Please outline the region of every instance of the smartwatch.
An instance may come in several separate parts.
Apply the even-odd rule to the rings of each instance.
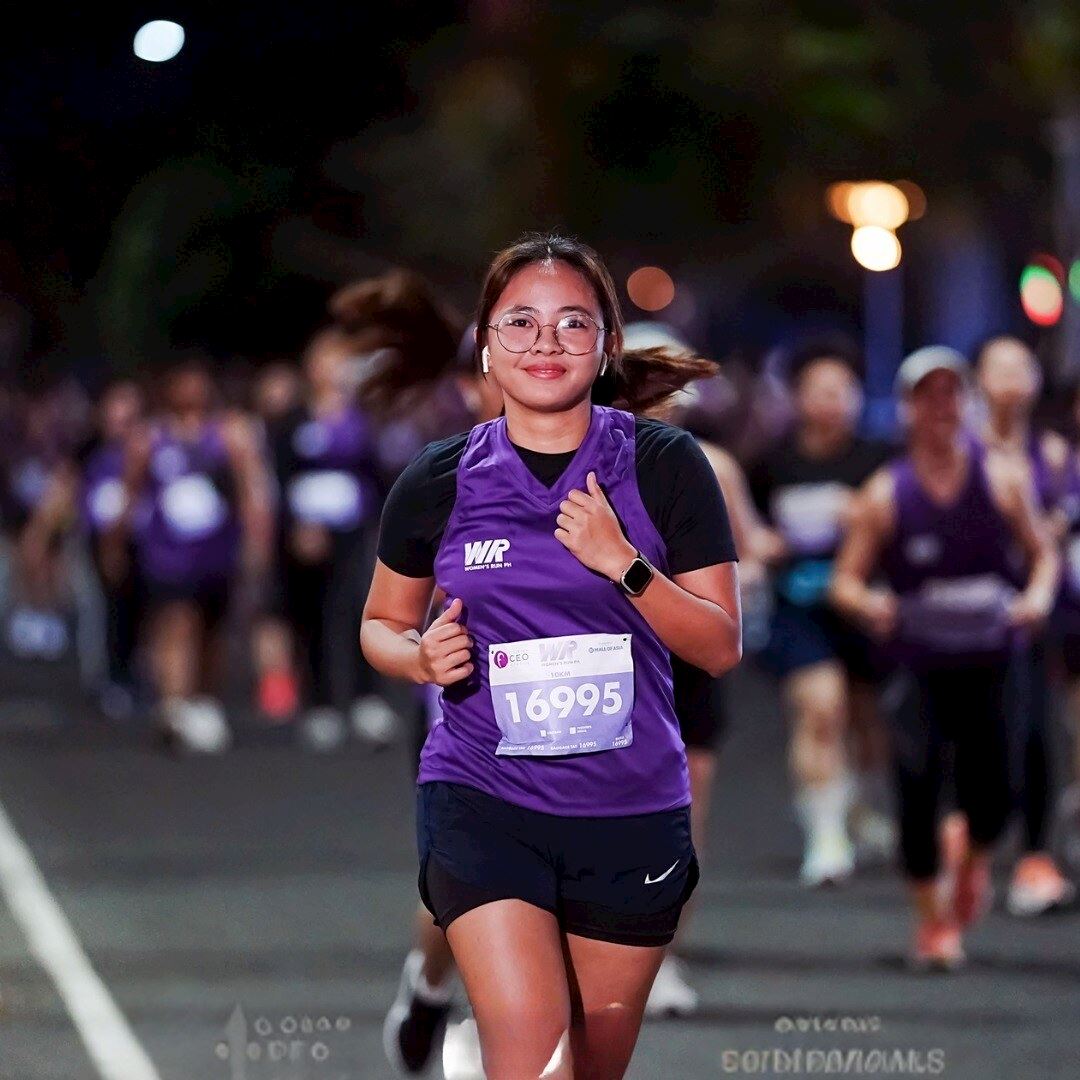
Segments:
[[[634,560],[621,576],[616,583],[621,588],[623,592],[632,597],[640,596],[652,580],[655,574],[655,569],[642,554],[638,551]]]

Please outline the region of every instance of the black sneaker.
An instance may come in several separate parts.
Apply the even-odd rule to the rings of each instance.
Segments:
[[[388,1061],[402,1075],[419,1075],[427,1070],[435,1053],[441,1046],[452,1004],[450,993],[443,1002],[431,1002],[421,999],[415,988],[423,962],[423,954],[417,949],[407,955],[403,968],[397,996],[385,1019],[383,1029],[383,1044]]]

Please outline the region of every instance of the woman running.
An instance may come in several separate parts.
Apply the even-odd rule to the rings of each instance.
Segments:
[[[46,492],[25,529],[22,540],[25,563],[36,575],[46,563],[50,549],[73,523],[80,525],[90,563],[96,573],[95,604],[83,607],[86,616],[91,606],[96,617],[79,627],[80,642],[89,636],[104,644],[105,652],[102,665],[95,665],[95,683],[89,687],[104,714],[117,720],[129,716],[134,708],[136,684],[134,665],[138,587],[130,558],[122,577],[112,581],[104,574],[102,539],[124,510],[124,447],[143,417],[143,395],[138,385],[122,378],[110,384],[102,394],[96,408],[96,431],[80,448],[55,467]],[[81,560],[77,560],[73,573],[78,574]]]
[[[740,652],[735,557],[719,488],[689,435],[590,402],[594,382],[605,377],[632,404],[661,399],[699,373],[695,366],[658,352],[624,357],[615,285],[595,254],[577,242],[554,237],[527,237],[498,256],[488,273],[477,317],[483,368],[503,389],[506,417],[474,428],[468,436],[430,446],[399,480],[387,503],[376,570],[364,617],[362,643],[370,661],[388,674],[443,686],[442,717],[424,747],[418,795],[421,894],[446,934],[476,1014],[488,1080],[534,1076],[622,1077],[632,1053],[648,989],[698,874],[690,836],[686,762],[672,703],[669,650],[715,675],[736,663]],[[436,584],[451,600],[425,632],[428,605]]]
[[[796,811],[805,837],[800,878],[808,887],[840,882],[854,871],[856,848],[851,833],[867,852],[890,851],[894,838],[876,787],[885,786],[886,754],[874,703],[886,666],[870,639],[838,617],[827,602],[826,591],[845,516],[859,486],[889,458],[889,447],[856,434],[863,403],[859,357],[840,343],[810,344],[793,356],[788,374],[793,386],[796,421],[793,435],[772,447],[751,472],[755,499],[774,530],[773,558],[776,596],[771,631],[762,660],[779,678],[792,723],[788,757]],[[849,733],[856,739],[856,754],[848,754]]]
[[[902,862],[909,882],[916,923],[911,959],[918,966],[952,968],[963,962],[962,931],[979,917],[988,902],[991,848],[1003,829],[1010,807],[1005,689],[1011,655],[1025,632],[1038,627],[1050,613],[1057,587],[1058,558],[1046,535],[1025,473],[1005,456],[985,452],[966,436],[961,425],[968,367],[960,353],[932,346],[908,356],[897,373],[897,396],[902,399],[908,424],[908,453],[874,475],[863,489],[836,564],[831,594],[839,609],[887,642],[911,678],[909,691],[893,716],[895,761],[900,805]],[[971,844],[947,897],[935,881],[939,866],[937,826],[946,742],[953,743],[956,801],[968,820]],[[1029,567],[1023,592],[1014,590],[1016,547],[1026,555]],[[885,585],[871,584],[879,572]]]
[[[374,532],[382,499],[371,419],[353,403],[348,367],[356,351],[348,331],[336,322],[314,336],[303,355],[304,391],[302,404],[269,429],[269,439],[279,491],[278,556],[282,614],[299,661],[306,710],[301,719],[301,735],[311,748],[331,748],[345,739],[347,716],[355,720],[358,732],[393,729],[390,707],[377,695],[373,672],[353,647],[373,557]]]
[[[1014,767],[1018,777],[1018,798],[1023,824],[1023,854],[1014,869],[1006,900],[1007,909],[1017,916],[1037,915],[1069,904],[1075,896],[1075,887],[1064,876],[1047,847],[1052,802],[1049,728],[1050,718],[1050,643],[1046,633],[1039,633],[1016,664],[1015,735]],[[1054,432],[1034,430],[1030,418],[1042,386],[1041,372],[1035,356],[1021,340],[1001,336],[985,343],[976,356],[978,382],[988,413],[979,433],[984,446],[1007,456],[1028,476],[1052,538],[1060,541],[1066,528],[1062,506],[1067,484],[1070,452],[1067,442]]]
[[[127,548],[133,541],[138,572],[146,593],[146,633],[151,681],[157,696],[162,737],[184,749],[213,752],[227,748],[232,735],[215,693],[221,684],[222,643],[219,638],[229,606],[230,591],[239,573],[259,573],[267,563],[271,533],[268,478],[250,422],[237,414],[222,414],[215,408],[214,388],[207,370],[198,360],[187,360],[175,366],[165,377],[162,413],[149,425],[138,430],[125,446],[123,511],[103,538],[104,570],[112,581],[119,582],[128,571]]]

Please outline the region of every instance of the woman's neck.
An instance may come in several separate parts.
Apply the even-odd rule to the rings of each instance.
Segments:
[[[990,445],[1004,449],[1016,449],[1025,446],[1029,434],[1030,426],[1027,418],[1023,413],[995,410],[990,410],[984,432],[985,441]]]
[[[852,432],[840,427],[825,427],[805,424],[797,430],[797,443],[800,451],[804,456],[814,459],[824,459],[834,456],[850,442]]]
[[[508,438],[515,446],[541,453],[555,454],[576,451],[584,440],[591,421],[591,401],[587,398],[566,410],[555,412],[539,412],[526,408],[508,398],[504,401]]]
[[[911,444],[911,455],[924,467],[929,470],[947,470],[966,460],[962,437],[959,432],[952,436],[944,438],[934,436],[914,437]]]
[[[344,401],[344,394],[336,387],[329,387],[323,388],[313,387],[309,395],[310,410],[316,415],[325,415],[338,412],[342,408]]]

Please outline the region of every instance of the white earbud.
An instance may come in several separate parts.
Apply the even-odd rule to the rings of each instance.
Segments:
[[[488,374],[490,369],[489,364],[489,350],[487,346],[484,346],[481,352],[481,368],[483,373]]]
[[[607,369],[608,363],[608,358],[606,354],[603,357],[601,365],[599,369],[598,376],[599,377],[604,375]]]

